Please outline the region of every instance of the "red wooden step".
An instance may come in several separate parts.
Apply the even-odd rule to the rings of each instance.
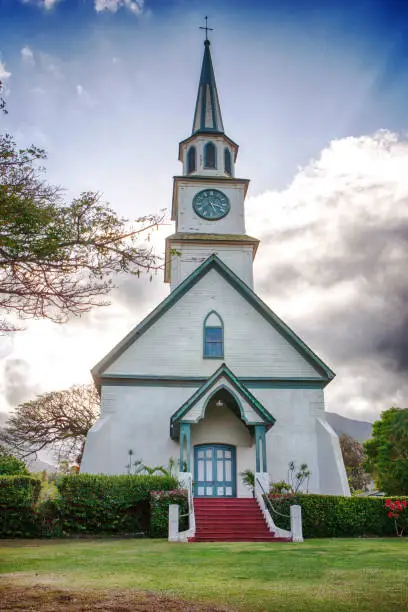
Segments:
[[[268,542],[289,541],[289,539],[275,537],[275,534],[270,532],[258,505],[255,499],[251,498],[194,498],[194,505],[196,521],[196,536],[189,541],[200,542],[227,542],[240,541]]]

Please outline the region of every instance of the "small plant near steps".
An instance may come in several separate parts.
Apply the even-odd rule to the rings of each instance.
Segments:
[[[247,498],[194,498],[194,506],[196,521],[196,533],[194,538],[188,540],[194,542],[205,542],[218,541],[233,542],[242,541],[267,542],[290,541],[290,538],[279,538],[270,532],[255,499]]]

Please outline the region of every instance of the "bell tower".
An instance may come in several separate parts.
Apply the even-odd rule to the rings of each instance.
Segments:
[[[204,51],[193,122],[192,135],[179,143],[179,160],[182,164],[184,174],[174,177],[172,208],[172,219],[176,224],[176,233],[166,238],[165,282],[170,282],[172,290],[209,256],[216,253],[246,284],[253,288],[252,264],[259,241],[245,234],[244,202],[249,180],[235,177],[235,165],[239,146],[225,134],[209,44],[206,27]]]

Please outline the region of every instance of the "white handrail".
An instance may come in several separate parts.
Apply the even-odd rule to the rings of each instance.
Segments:
[[[275,534],[277,537],[288,538],[292,539],[292,532],[280,528],[275,524],[271,515],[267,507],[264,499],[264,495],[269,487],[269,475],[266,473],[255,473],[255,496],[270,532]]]

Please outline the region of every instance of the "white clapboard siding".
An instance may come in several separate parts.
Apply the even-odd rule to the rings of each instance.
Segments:
[[[105,371],[110,374],[147,375],[207,376],[212,374],[223,361],[238,377],[319,377],[319,373],[306,360],[253,306],[213,268],[202,278],[175,304],[166,312],[137,340],[122,353]],[[203,359],[203,322],[210,310],[216,310],[224,323],[224,357],[220,359]]]

